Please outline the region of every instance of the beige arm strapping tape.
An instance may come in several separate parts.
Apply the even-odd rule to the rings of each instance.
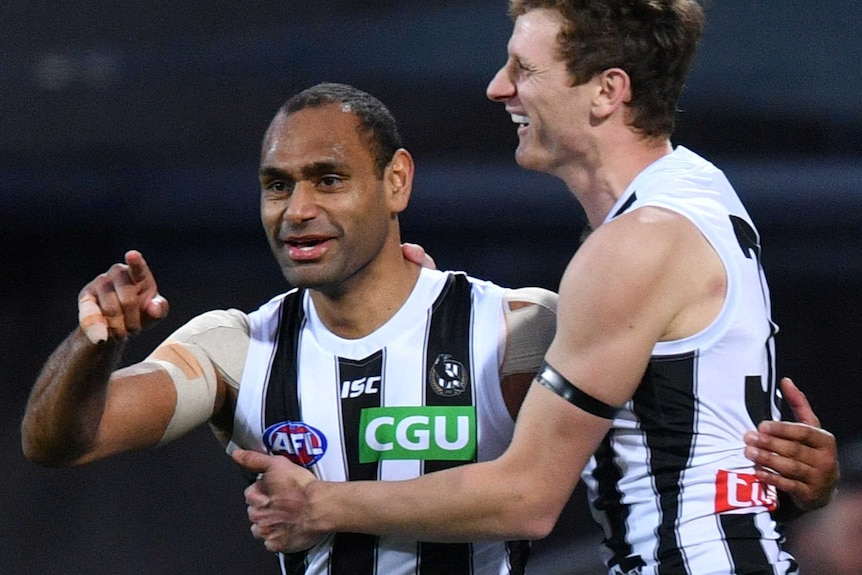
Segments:
[[[531,287],[509,290],[503,297],[505,322],[508,333],[505,339],[506,345],[500,370],[501,377],[518,373],[537,373],[542,363],[545,353],[553,339],[556,327],[557,294],[541,288]]]
[[[169,343],[161,349],[171,349],[172,360],[153,358],[149,360],[163,367],[170,375],[175,387],[177,396],[175,411],[158,445],[165,444],[187,433],[198,426],[208,421],[213,414],[217,390],[217,376],[211,362],[203,351],[195,346],[184,345],[179,343]],[[179,359],[185,364],[181,367],[175,362]]]
[[[169,373],[176,387],[177,397],[175,412],[160,443],[164,444],[182,435],[210,419],[213,414],[219,376],[226,385],[237,388],[240,381],[249,343],[247,316],[238,310],[213,310],[196,317],[176,331],[146,359],[161,364]],[[223,430],[213,429],[219,439],[223,440]]]

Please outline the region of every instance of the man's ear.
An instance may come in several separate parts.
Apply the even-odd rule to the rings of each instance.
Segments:
[[[596,119],[602,120],[606,119],[631,100],[631,79],[625,71],[619,68],[608,68],[595,77],[598,89],[592,103],[591,112]]]
[[[405,210],[409,202],[412,187],[414,171],[414,162],[412,157],[407,150],[400,148],[394,154],[384,174],[384,181],[387,191],[391,209],[393,213],[399,213]]]

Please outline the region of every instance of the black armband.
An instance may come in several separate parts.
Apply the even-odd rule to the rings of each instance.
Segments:
[[[544,361],[535,380],[570,403],[589,413],[605,419],[613,419],[619,409],[589,395],[576,387],[551,366]]]

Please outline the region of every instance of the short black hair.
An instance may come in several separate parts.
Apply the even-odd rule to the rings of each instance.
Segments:
[[[341,104],[348,107],[350,112],[358,118],[360,127],[359,134],[364,137],[375,160],[375,173],[381,179],[395,152],[403,146],[395,118],[391,112],[380,100],[368,93],[350,85],[338,83],[320,83],[296,94],[286,101],[279,110],[279,114],[288,116],[307,108],[312,108],[330,104]]]

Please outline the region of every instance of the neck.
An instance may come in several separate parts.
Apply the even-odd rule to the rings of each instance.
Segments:
[[[371,265],[349,281],[347,287],[336,294],[310,289],[310,295],[321,320],[328,329],[340,337],[347,339],[357,339],[371,334],[391,319],[407,300],[417,281],[421,270],[419,266],[404,259],[398,247],[397,258],[385,265]]]
[[[578,161],[563,166],[554,173],[562,179],[584,209],[591,228],[595,229],[602,224],[619,198],[623,195],[634,179],[647,167],[662,157],[673,152],[671,144],[668,139],[652,140],[637,139],[637,141],[613,142],[602,151],[594,155],[593,161]]]

